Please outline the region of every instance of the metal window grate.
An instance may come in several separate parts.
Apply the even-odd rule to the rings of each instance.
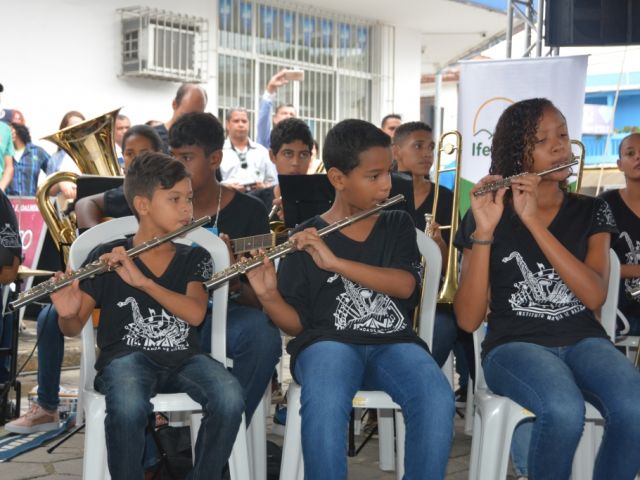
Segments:
[[[131,7],[118,10],[121,15],[122,37],[122,75],[177,81],[203,82],[207,80],[208,70],[208,23],[206,19],[143,7]]]
[[[296,107],[299,117],[307,122],[317,140],[321,143],[327,132],[336,122],[345,118],[357,118],[371,120],[373,83],[380,77],[372,60],[373,40],[376,30],[372,23],[355,18],[336,15],[313,8],[298,8],[285,3],[244,0],[219,0],[218,45],[218,103],[221,114],[236,106],[248,108],[253,119],[261,96],[271,76],[284,67],[305,70],[305,80],[299,84],[291,83],[278,90],[277,104],[290,103]],[[256,125],[252,120],[251,125],[255,134]],[[238,75],[241,69],[245,75]]]

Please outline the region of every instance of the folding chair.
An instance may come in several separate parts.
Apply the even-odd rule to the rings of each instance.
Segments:
[[[105,400],[103,395],[95,391],[93,384],[96,373],[94,368],[95,360],[95,340],[92,322],[88,321],[82,331],[82,347],[79,408],[84,407],[86,427],[83,467],[83,477],[98,480],[110,478],[107,467],[104,426],[105,412]],[[107,242],[136,232],[138,225],[134,216],[110,220],[87,231],[78,237],[71,247],[69,261],[72,269],[77,270],[89,253],[97,244]],[[212,320],[212,357],[226,366],[226,312],[228,293],[228,284],[212,292],[213,305]],[[194,448],[201,417],[201,406],[185,393],[159,394],[151,399],[155,411],[191,411],[191,427],[192,449]],[[205,229],[199,228],[188,233],[185,238],[177,240],[188,244],[196,243],[209,251],[212,256],[216,272],[229,266],[229,257],[227,248],[223,241]],[[244,415],[229,461],[231,479],[244,480],[250,478]]]

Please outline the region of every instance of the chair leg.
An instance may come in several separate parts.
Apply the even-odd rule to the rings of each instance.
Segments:
[[[379,466],[382,471],[391,471],[396,470],[394,446],[394,427],[393,410],[389,409],[378,409],[378,425],[379,447]]]
[[[197,440],[198,434],[202,419],[202,412],[195,412],[190,415],[190,434],[191,440],[192,458],[195,463],[196,452],[195,454],[195,448]]]
[[[266,444],[266,419],[269,413],[271,393],[270,390],[271,386],[269,385],[264,394],[254,414],[251,422],[248,428],[247,437],[251,467],[252,480],[266,480],[267,472],[267,465],[266,461],[267,457]]]
[[[229,465],[231,477],[231,480],[241,480],[250,479],[251,477],[248,452],[247,439],[246,424],[244,414],[243,414],[241,423],[238,432],[229,460]]]
[[[406,433],[404,418],[401,410],[395,410],[396,436],[396,476],[397,480],[401,480],[404,476],[405,443]]]
[[[483,433],[481,415],[481,410],[476,407],[473,418],[473,431],[471,448],[469,470],[469,480],[479,480],[478,474],[480,458],[480,446],[482,443],[482,437]]]
[[[83,478],[95,480],[104,480],[108,478],[107,455],[104,426],[105,414],[106,416],[104,401],[97,400],[91,403],[87,402],[87,413],[85,416],[86,425],[85,432],[83,466]]]
[[[473,383],[470,377],[469,379],[467,390],[467,401],[465,409],[465,420],[464,433],[469,436],[473,435],[474,417],[475,406],[474,403],[474,394]]]
[[[288,392],[288,400],[287,419],[286,423],[280,474],[280,479],[285,480],[302,480],[304,476],[304,471],[301,441],[300,395],[301,391],[300,386],[295,383],[291,383]]]

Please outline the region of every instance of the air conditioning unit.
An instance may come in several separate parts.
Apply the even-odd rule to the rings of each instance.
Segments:
[[[207,19],[187,16],[156,9],[140,7],[131,7],[119,10],[122,20],[122,75],[176,81],[203,82],[207,81],[208,25]]]

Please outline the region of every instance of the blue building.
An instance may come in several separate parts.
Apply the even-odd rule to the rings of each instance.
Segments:
[[[617,102],[615,106],[614,125],[614,133],[610,136],[608,148],[606,148],[607,135],[605,132],[599,133],[584,133],[582,139],[586,149],[586,161],[587,165],[610,164],[615,163],[618,157],[618,148],[621,141],[631,130],[640,131],[640,71],[625,72],[621,75],[614,73],[588,75],[586,84],[587,90],[585,101],[586,105],[599,105],[614,108],[616,93],[619,83],[619,90]]]

